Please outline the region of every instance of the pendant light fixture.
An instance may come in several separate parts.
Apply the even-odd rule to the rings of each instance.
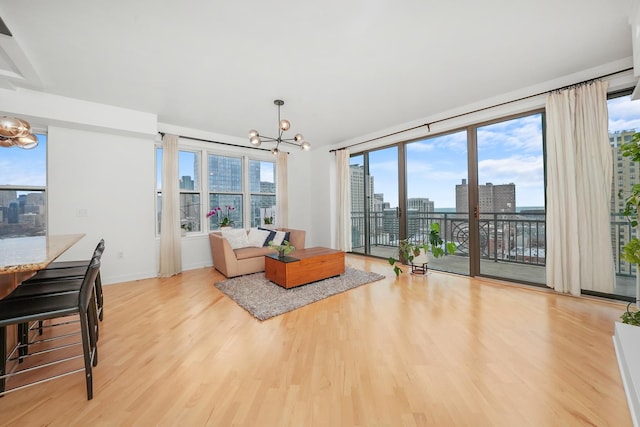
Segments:
[[[256,146],[260,146],[263,141],[271,142],[272,141],[276,143],[275,147],[270,150],[274,155],[280,152],[278,148],[280,144],[287,144],[296,146],[303,150],[310,150],[311,144],[300,134],[295,134],[293,138],[282,138],[285,131],[289,130],[291,125],[289,121],[281,118],[280,113],[280,109],[284,102],[283,100],[273,100],[278,109],[278,135],[276,138],[260,135],[257,130],[253,129],[249,131],[249,140],[252,145]]]
[[[30,149],[35,148],[38,144],[38,138],[32,133],[30,124],[26,120],[6,116],[2,116],[0,119],[0,147],[11,147],[16,146],[25,149]]]

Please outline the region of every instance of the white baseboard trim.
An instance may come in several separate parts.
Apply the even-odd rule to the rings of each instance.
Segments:
[[[613,341],[630,412],[634,427],[640,427],[640,327],[616,322],[614,332]]]

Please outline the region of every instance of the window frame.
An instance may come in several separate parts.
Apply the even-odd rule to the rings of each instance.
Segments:
[[[247,229],[251,227],[251,197],[254,193],[250,192],[250,184],[249,167],[250,161],[269,162],[274,164],[276,190],[278,179],[277,173],[276,160],[268,150],[256,150],[249,147],[222,146],[226,143],[209,142],[180,137],[178,143],[178,151],[183,151],[199,153],[201,162],[198,190],[190,191],[186,192],[200,194],[200,231],[186,232],[186,237],[205,235],[220,228],[211,227],[210,220],[206,216],[209,211],[209,195],[214,193],[210,192],[208,188],[209,155],[237,158],[241,159],[242,175],[242,191],[229,193],[242,195],[242,224],[235,223],[235,228]],[[156,206],[156,237],[160,237],[161,211],[161,205],[162,189],[161,182],[156,182],[154,190],[156,194],[155,200]],[[163,153],[161,140],[155,143],[155,169],[156,179],[161,178],[161,165],[158,161],[158,153]],[[179,189],[181,194],[186,190]],[[273,193],[276,198],[277,204],[277,194]]]

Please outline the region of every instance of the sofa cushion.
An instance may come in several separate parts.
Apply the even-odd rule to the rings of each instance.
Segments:
[[[229,243],[232,249],[246,248],[250,245],[246,230],[242,229],[232,229],[230,230],[222,230],[222,235]]]
[[[248,235],[249,246],[257,247],[259,248],[264,246],[266,241],[270,234],[268,230],[263,230],[255,228],[251,228]]]
[[[275,253],[275,250],[265,247],[258,248],[254,247],[247,247],[243,248],[234,250],[235,255],[237,260],[259,257],[270,254]]]

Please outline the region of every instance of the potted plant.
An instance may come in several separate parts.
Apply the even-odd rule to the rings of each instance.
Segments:
[[[295,251],[295,247],[291,245],[289,241],[285,240],[279,245],[275,245],[271,240],[268,245],[270,249],[277,249],[279,258],[283,258],[287,255],[294,251]]]
[[[181,225],[182,235],[186,235],[187,232],[191,232],[193,227],[192,226],[191,222],[183,222]]]
[[[224,208],[218,207],[213,208],[210,212],[207,213],[207,218],[214,216],[218,217],[216,222],[219,228],[231,227],[234,225],[234,221],[232,220],[230,215],[231,211],[236,209],[232,206],[227,205]]]
[[[264,228],[267,228],[272,229],[274,220],[273,216],[267,216],[269,217],[264,217],[264,224],[266,227]]]
[[[631,311],[630,308],[632,302],[627,303],[627,308],[625,312],[620,317],[623,323],[635,326],[640,326],[640,311]]]
[[[407,239],[401,240],[399,246],[399,260],[402,264],[411,265],[413,260],[422,254],[430,251],[435,258],[445,255],[445,251],[450,254],[454,253],[456,249],[455,243],[449,241],[445,246],[443,240],[440,235],[440,227],[439,223],[433,223],[430,225],[428,242],[423,241],[419,242],[411,242]],[[397,264],[398,260],[391,256],[388,261],[392,267],[397,277],[403,271]]]

